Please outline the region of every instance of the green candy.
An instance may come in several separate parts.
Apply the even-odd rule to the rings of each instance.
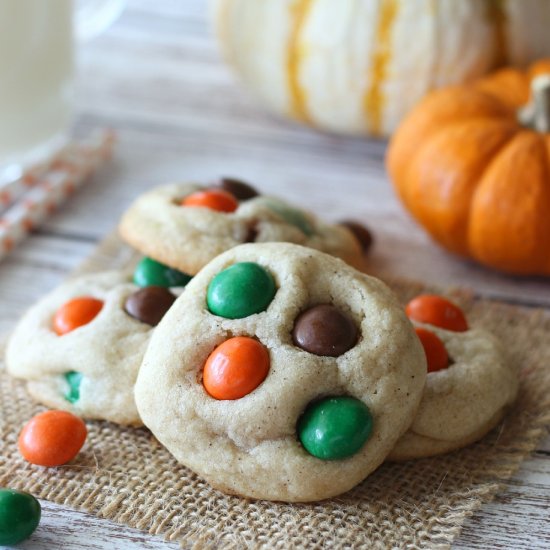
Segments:
[[[291,207],[282,202],[275,199],[264,199],[264,204],[270,209],[277,214],[287,222],[297,227],[307,236],[312,236],[314,232],[313,228],[302,211]]]
[[[168,287],[185,286],[192,278],[192,276],[171,268],[148,257],[144,257],[138,264],[134,272],[134,283],[141,287],[153,286]]]
[[[300,441],[306,450],[312,455],[323,460],[334,460],[347,458],[357,453],[369,438],[372,432],[373,420],[368,407],[361,401],[355,398],[342,396],[326,398],[310,404],[298,422],[298,433]]]
[[[74,371],[69,371],[63,375],[69,387],[67,392],[65,393],[64,398],[69,402],[73,404],[79,400],[80,396],[80,385],[83,377],[82,373]]]
[[[250,262],[244,262],[235,264],[216,275],[209,284],[207,292],[207,307],[210,312],[225,318],[232,319],[242,318],[266,310],[275,295],[276,289],[275,282],[271,274],[258,264]]]
[[[18,491],[5,488],[0,488],[0,545],[14,545],[26,539],[32,534],[40,522],[41,512],[41,506],[37,499],[28,493]]]

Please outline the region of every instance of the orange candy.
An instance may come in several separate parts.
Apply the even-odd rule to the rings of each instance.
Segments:
[[[248,337],[234,337],[224,342],[214,349],[205,363],[203,374],[203,384],[207,392],[213,397],[220,400],[232,400],[241,398],[253,391],[267,376],[270,364],[269,354],[266,348],[255,339]]]
[[[19,436],[18,444],[20,453],[28,462],[43,466],[57,466],[67,463],[75,457],[83,446],[87,436],[87,428],[83,421],[76,416],[66,411],[56,410],[50,410],[34,416],[25,426]]]
[[[238,200],[230,193],[223,190],[206,190],[193,193],[184,199],[181,204],[182,206],[203,207],[222,212],[232,212],[236,210],[238,206]]]
[[[434,333],[423,328],[415,328],[416,333],[420,340],[424,349],[427,361],[427,372],[435,372],[447,368],[449,365],[449,359],[448,354],[444,345],[440,338]]]
[[[79,327],[91,322],[101,310],[103,306],[103,301],[90,297],[78,297],[67,302],[57,310],[53,320],[53,327],[57,335],[64,335]]]
[[[420,295],[410,301],[406,308],[406,313],[409,318],[415,321],[433,325],[451,331],[462,332],[468,330],[468,325],[462,310],[457,306],[451,302],[440,296],[434,295]]]

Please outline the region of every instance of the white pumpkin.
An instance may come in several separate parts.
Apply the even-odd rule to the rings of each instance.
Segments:
[[[329,131],[360,135],[389,135],[412,106],[431,88],[461,82],[478,77],[493,68],[497,62],[509,59],[525,64],[544,52],[550,53],[550,32],[543,30],[550,27],[550,0],[214,0],[214,17],[216,30],[226,58],[250,88],[276,112]]]

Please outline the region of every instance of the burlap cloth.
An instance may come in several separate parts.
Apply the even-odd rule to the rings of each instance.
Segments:
[[[16,449],[16,439],[22,425],[43,408],[31,402],[23,386],[0,371],[1,412],[0,421],[1,442],[0,485],[29,491],[38,497],[79,509],[182,542],[183,546],[237,548],[262,546],[282,549],[303,547],[430,548],[448,547],[459,532],[466,518],[497,492],[544,435],[550,420],[550,319],[541,312],[478,300],[461,293],[453,297],[462,303],[472,324],[481,324],[498,334],[507,345],[514,361],[520,362],[522,368],[520,398],[504,423],[480,442],[465,449],[445,456],[399,464],[385,464],[352,491],[330,501],[300,505],[253,501],[224,495],[214,490],[171,457],[146,429],[127,429],[105,422],[88,422],[89,436],[84,449],[73,463],[64,467],[47,469],[31,465],[22,460]],[[123,266],[132,260],[132,252],[112,236],[104,241],[80,271],[91,271]],[[404,301],[423,290],[422,284],[393,282],[393,286]]]

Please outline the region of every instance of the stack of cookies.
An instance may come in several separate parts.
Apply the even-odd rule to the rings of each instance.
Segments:
[[[223,492],[254,498],[295,502],[320,500],[343,493],[362,481],[385,460],[401,460],[447,452],[479,439],[499,422],[517,393],[517,374],[505,357],[500,342],[484,331],[470,329],[456,306],[436,297],[424,297],[404,309],[386,284],[364,273],[371,238],[367,229],[354,222],[332,225],[277,198],[262,195],[244,182],[226,179],[213,186],[175,184],[156,188],[138,198],[123,216],[119,229],[124,240],[145,256],[132,271],[100,273],[68,281],[29,310],[18,325],[7,347],[6,364],[11,375],[25,379],[32,397],[49,406],[66,409],[83,417],[131,425],[145,424],[176,458]]]
[[[172,184],[156,188],[138,198],[123,216],[119,227],[122,238],[141,253],[175,269],[194,275],[210,261],[223,252],[244,243],[286,242],[302,245],[339,257],[359,270],[365,270],[365,253],[371,243],[370,234],[366,228],[352,221],[345,221],[339,224],[326,224],[311,213],[291,205],[276,197],[261,195],[249,184],[237,180],[225,178],[213,186],[205,187],[194,184]]]

